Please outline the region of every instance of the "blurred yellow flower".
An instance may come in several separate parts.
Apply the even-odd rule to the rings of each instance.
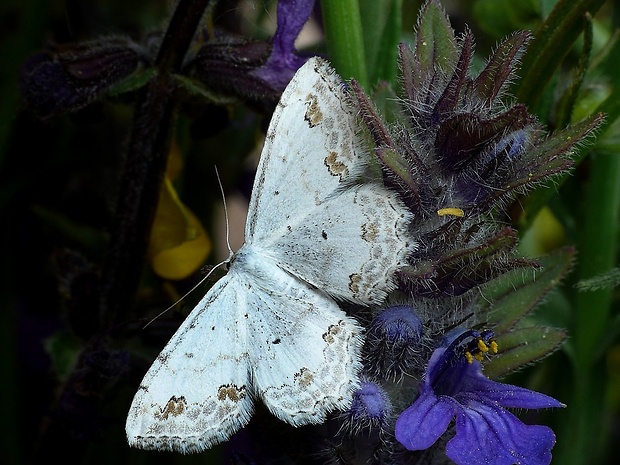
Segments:
[[[204,228],[197,217],[180,201],[171,180],[175,178],[182,169],[182,160],[177,146],[173,143],[168,164],[167,173],[162,188],[150,239],[148,255],[152,269],[159,276],[165,279],[178,280],[186,278],[200,268],[210,253],[212,244]]]

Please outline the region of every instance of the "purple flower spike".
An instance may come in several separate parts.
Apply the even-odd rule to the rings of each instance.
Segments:
[[[308,57],[299,56],[294,45],[296,39],[313,10],[315,0],[279,0],[277,8],[277,28],[273,40],[271,54],[264,65],[251,72],[251,74],[267,82],[274,87],[284,89],[298,68],[304,64]]]
[[[551,460],[551,450],[555,442],[555,435],[549,427],[525,424],[504,408],[520,408],[535,409],[566,406],[551,397],[526,389],[489,380],[481,372],[480,355],[493,347],[492,332],[465,331],[447,346],[435,349],[420,387],[420,395],[413,404],[401,414],[396,423],[395,434],[398,441],[409,450],[423,450],[432,446],[447,429],[453,418],[456,417],[456,435],[447,443],[446,450],[447,456],[459,465],[511,465],[516,463],[522,465],[548,465]]]

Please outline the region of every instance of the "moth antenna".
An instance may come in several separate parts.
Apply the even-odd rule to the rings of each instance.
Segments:
[[[229,252],[229,256],[223,263],[230,261],[230,260],[234,254],[231,247],[229,242],[230,230],[229,221],[225,196],[222,183],[219,174],[219,172],[216,165],[215,167],[215,171],[219,186],[222,198],[225,217],[226,235],[226,244]]]
[[[225,217],[226,229],[226,242],[229,254],[227,258],[216,265],[194,286],[173,304],[165,309],[146,323],[143,329],[147,327],[154,321],[160,317],[186,298],[189,295],[193,292],[208,279],[215,270],[222,265],[230,262],[234,254],[229,242],[229,237],[230,229],[227,209],[223,187],[217,166],[215,166],[215,171],[222,197]]]
[[[183,300],[193,292],[208,279],[215,270],[222,265],[230,261],[230,258],[227,258],[213,267],[199,282],[195,285],[173,304],[168,307],[162,311],[150,320],[144,325],[142,329],[144,329],[150,325],[154,321],[170,310]]]

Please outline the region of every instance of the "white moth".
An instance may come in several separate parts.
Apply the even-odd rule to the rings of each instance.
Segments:
[[[223,441],[249,422],[255,400],[260,399],[276,417],[294,426],[322,423],[330,412],[350,406],[361,366],[362,328],[339,308],[336,300],[365,305],[379,304],[394,286],[392,276],[416,246],[406,233],[410,214],[395,195],[379,182],[368,180],[369,153],[362,148],[359,126],[340,79],[323,59],[313,58],[300,68],[284,92],[272,118],[257,171],[245,231],[245,243],[231,259],[229,272],[207,292],[159,355],[143,379],[128,413],[126,429],[129,445],[147,449],[199,452]]]

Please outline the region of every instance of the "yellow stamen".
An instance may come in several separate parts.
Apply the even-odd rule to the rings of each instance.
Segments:
[[[483,356],[482,352],[479,352],[475,353],[474,357],[477,361],[481,361],[483,360]]]
[[[477,346],[480,351],[484,353],[489,351],[489,349],[482,339],[478,339],[477,342]]]
[[[471,364],[473,363],[474,356],[473,358],[472,354],[468,351],[466,351],[464,355],[467,360],[468,363]]]
[[[498,345],[495,340],[491,340],[489,344],[490,345],[490,349],[493,354],[497,354],[498,352]]]
[[[438,216],[444,216],[449,215],[457,217],[462,217],[464,216],[464,212],[462,209],[453,207],[449,207],[447,208],[443,208],[438,210],[437,212]]]

